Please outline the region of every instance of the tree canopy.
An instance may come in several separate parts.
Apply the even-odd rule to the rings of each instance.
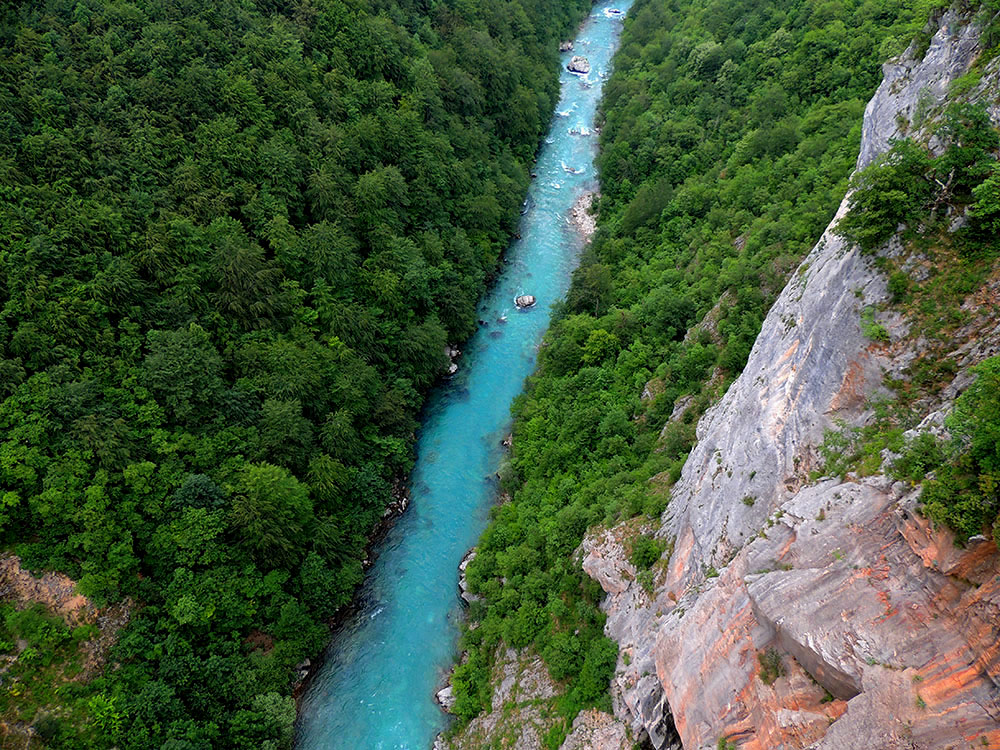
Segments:
[[[51,746],[142,748],[282,748],[291,741],[293,667],[323,648],[325,623],[359,583],[366,539],[411,463],[410,446],[424,392],[445,368],[444,345],[465,338],[475,327],[475,305],[518,218],[532,158],[558,93],[557,43],[587,10],[583,1],[489,0],[429,3],[413,0],[53,0],[4,4],[0,18],[0,531],[29,567],[65,571],[99,604],[130,597],[135,609],[104,676],[62,700],[80,705],[91,727],[47,727]]]

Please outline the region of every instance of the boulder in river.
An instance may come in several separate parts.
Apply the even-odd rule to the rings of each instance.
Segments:
[[[582,56],[574,56],[567,66],[567,70],[574,73],[587,74],[590,72],[591,68],[590,64],[587,58]]]
[[[454,360],[462,353],[458,348],[451,345],[447,345],[444,350],[445,355],[449,358],[450,361],[447,370],[447,375],[450,376],[454,375],[459,369],[458,365]]]
[[[456,702],[451,685],[448,685],[437,692],[435,697],[440,706],[447,712],[451,712]]]
[[[466,572],[468,565],[476,558],[477,548],[474,547],[469,550],[460,563],[459,568],[459,586],[461,598],[467,603],[471,603],[480,599],[478,595],[472,593],[466,578]]]
[[[574,45],[572,41],[562,41],[559,46],[559,52],[566,52],[574,50]]]
[[[534,306],[536,303],[536,296],[524,294],[516,297],[514,301],[516,306],[520,308],[528,308]]]

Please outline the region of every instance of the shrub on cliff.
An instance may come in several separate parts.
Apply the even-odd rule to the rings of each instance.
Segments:
[[[910,231],[917,229],[920,224],[933,224],[943,206],[959,210],[970,204],[970,229],[965,232],[965,237],[995,247],[995,234],[989,232],[998,224],[1000,213],[995,182],[996,154],[1000,141],[983,104],[959,102],[948,107],[936,134],[947,146],[938,157],[932,157],[924,147],[909,139],[896,140],[888,151],[852,178],[849,211],[839,222],[836,231],[850,241],[857,243],[864,252],[875,252],[889,240],[901,226]]]
[[[857,174],[851,181],[852,192],[849,211],[838,224],[837,231],[847,239],[858,244],[865,252],[874,252],[890,238],[901,224],[908,225],[924,217],[923,209],[932,194],[931,159],[926,150],[909,140],[897,140],[889,151],[882,155],[871,165]]]
[[[1000,356],[987,359],[974,368],[977,378],[957,400],[952,414],[946,422],[957,441],[958,454],[953,460],[939,469],[936,478],[925,483],[921,499],[923,512],[929,517],[954,529],[961,542],[983,532],[992,525],[994,537],[1000,545],[1000,523],[996,517],[1000,508]]]

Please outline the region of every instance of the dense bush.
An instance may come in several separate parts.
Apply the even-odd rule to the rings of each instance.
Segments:
[[[98,603],[129,596],[137,603],[104,683],[95,682],[89,710],[100,739],[45,725],[65,746],[196,749],[286,747],[291,739],[291,667],[320,650],[328,633],[323,622],[345,603],[360,580],[365,541],[410,463],[410,445],[424,391],[444,369],[444,347],[474,330],[476,303],[518,218],[533,155],[558,93],[557,43],[590,7],[584,0],[490,0],[432,4],[401,0],[244,2],[240,0],[55,0],[3,4],[0,19],[0,530],[30,567],[65,570]]]
[[[936,478],[925,482],[921,498],[923,512],[931,518],[952,527],[963,541],[992,527],[994,537],[1000,545],[1000,522],[997,517],[1000,510],[1000,357],[991,357],[975,367],[976,379],[957,400],[953,411],[946,423],[958,442],[956,457],[938,469]]]
[[[997,203],[996,158],[1000,137],[992,126],[984,105],[959,102],[948,107],[936,133],[946,147],[939,156],[933,158],[924,147],[910,139],[896,140],[890,150],[852,178],[849,211],[838,223],[837,231],[869,253],[874,252],[885,244],[901,225],[911,234],[922,225],[934,225],[942,208],[960,209],[970,205],[969,225],[963,233],[965,251],[975,252],[984,249],[996,252],[995,224],[1000,213]]]

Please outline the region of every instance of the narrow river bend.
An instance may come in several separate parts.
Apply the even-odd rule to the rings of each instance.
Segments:
[[[457,586],[457,564],[483,531],[497,489],[493,478],[501,459],[501,442],[510,427],[510,406],[536,362],[536,349],[549,322],[549,307],[566,293],[583,239],[569,221],[570,209],[580,196],[596,187],[593,163],[597,138],[593,133],[596,108],[621,28],[621,19],[604,11],[615,8],[625,11],[631,1],[595,3],[575,42],[575,51],[562,55],[561,97],[538,161],[518,239],[508,250],[505,272],[478,310],[485,324],[467,344],[457,374],[433,393],[424,412],[411,484],[411,505],[386,537],[360,591],[360,609],[337,633],[322,669],[302,700],[297,746],[301,750],[426,750],[449,721],[434,702],[434,693],[455,656],[460,608]],[[587,57],[592,69],[586,77],[570,73],[564,68],[574,54]],[[536,307],[518,311],[512,300],[520,293],[536,295]]]

